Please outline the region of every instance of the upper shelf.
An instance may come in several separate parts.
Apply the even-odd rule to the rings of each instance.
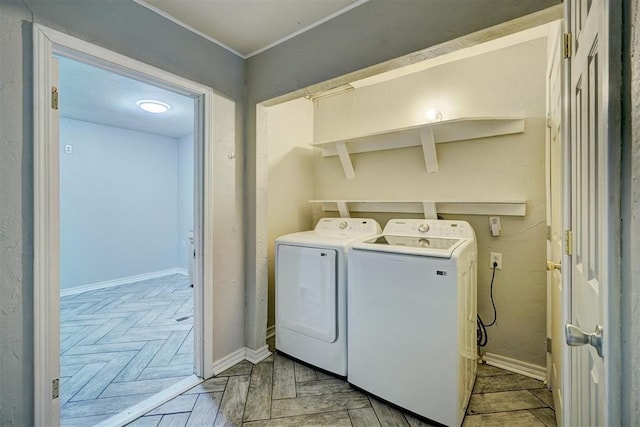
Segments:
[[[356,177],[349,154],[417,146],[422,146],[427,172],[434,173],[438,171],[438,165],[435,144],[519,133],[524,132],[525,122],[523,117],[475,117],[456,119],[394,129],[335,140],[318,141],[310,145],[321,148],[323,156],[339,156],[346,176],[350,179]]]

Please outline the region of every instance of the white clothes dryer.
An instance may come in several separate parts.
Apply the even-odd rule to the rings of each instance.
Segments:
[[[354,386],[415,414],[448,426],[461,426],[475,380],[476,370],[476,295],[477,251],[474,231],[468,223],[460,221],[397,219],[388,221],[382,235],[353,244],[349,255],[348,322],[348,382]]]
[[[275,270],[276,290],[276,348],[279,352],[328,372],[343,377],[347,375],[347,328],[346,324],[347,308],[347,253],[353,242],[381,233],[381,228],[375,220],[358,218],[324,218],[319,221],[314,230],[286,235],[276,239]]]

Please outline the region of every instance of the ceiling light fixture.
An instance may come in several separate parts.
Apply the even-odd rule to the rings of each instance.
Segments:
[[[151,100],[141,100],[137,101],[137,105],[142,109],[148,112],[155,113],[163,113],[169,110],[170,106],[167,104],[159,101]]]

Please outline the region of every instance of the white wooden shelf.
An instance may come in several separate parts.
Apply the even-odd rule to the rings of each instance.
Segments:
[[[438,164],[435,144],[519,133],[524,132],[525,122],[523,117],[476,117],[472,118],[462,118],[388,130],[336,140],[318,141],[310,145],[320,148],[324,157],[333,156],[339,156],[346,177],[352,180],[355,176],[355,172],[351,161],[350,154],[418,146],[422,146],[427,173],[435,173],[438,169]]]
[[[350,217],[351,212],[411,213],[422,214],[428,219],[436,219],[438,214],[458,214],[504,216],[526,216],[526,201],[522,200],[480,201],[443,201],[421,200],[309,200],[314,204],[320,204],[323,211],[338,211],[341,217]]]

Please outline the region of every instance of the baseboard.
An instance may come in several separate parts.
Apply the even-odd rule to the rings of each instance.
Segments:
[[[85,292],[118,286],[131,283],[175,274],[180,274],[187,275],[186,269],[178,268],[173,268],[171,269],[163,270],[144,274],[131,276],[90,284],[69,288],[63,289],[59,292],[61,297],[78,294]]]
[[[118,413],[99,423],[96,427],[118,427],[126,425],[186,391],[201,383],[203,380],[195,375],[192,375],[184,379],[141,402],[128,408],[122,412]]]
[[[214,375],[217,375],[223,372],[227,369],[244,360],[245,360],[246,348],[242,347],[234,352],[214,362],[212,369]]]
[[[545,367],[532,364],[507,357],[490,353],[486,353],[482,359],[483,359],[486,364],[513,372],[542,381],[546,381],[546,369]]]
[[[246,352],[245,357],[250,363],[256,364],[267,358],[271,355],[267,345],[265,345],[257,350],[246,348]]]
[[[275,336],[276,332],[276,328],[275,323],[274,325],[268,326],[266,332],[266,338],[269,339]]]

